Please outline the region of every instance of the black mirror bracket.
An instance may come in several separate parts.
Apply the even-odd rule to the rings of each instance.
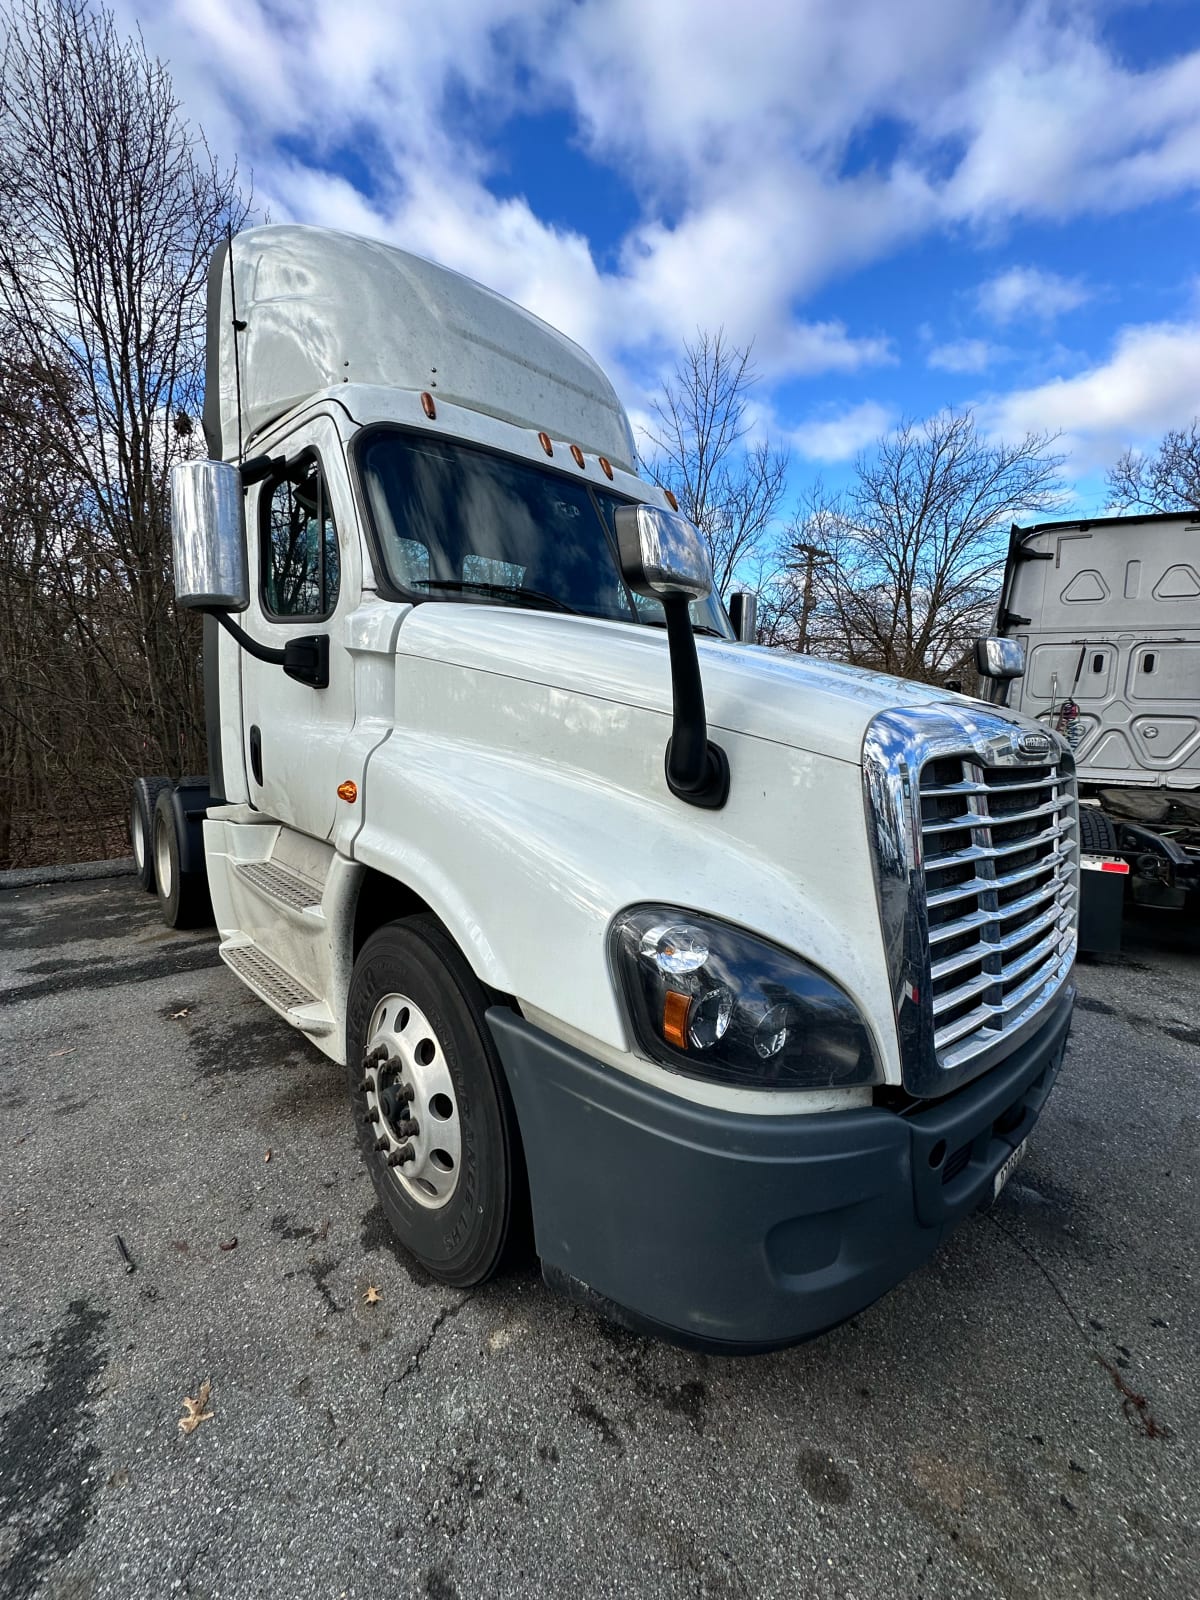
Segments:
[[[718,810],[726,804],[730,787],[730,769],[725,751],[708,739],[705,706],[696,645],[687,596],[662,597],[667,629],[673,684],[673,731],[665,752],[665,774],[668,787],[677,798],[701,808]]]
[[[329,636],[324,634],[289,638],[281,650],[262,645],[248,634],[221,608],[205,607],[206,611],[253,657],[265,663],[281,666],[287,676],[315,688],[326,688],[329,682]]]
[[[721,809],[727,801],[730,788],[730,770],[727,756],[721,747],[711,742],[707,743],[705,769],[699,788],[691,788],[680,785],[673,771],[672,758],[673,739],[668,741],[665,754],[665,774],[668,787],[676,797],[690,804],[707,809]]]

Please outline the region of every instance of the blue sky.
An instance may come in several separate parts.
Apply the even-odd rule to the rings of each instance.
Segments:
[[[994,436],[1061,431],[1077,509],[1100,509],[1104,469],[1126,445],[1147,446],[1200,412],[1200,0],[695,0],[309,0],[118,0],[116,9],[170,65],[183,106],[224,160],[237,156],[272,219],[328,223],[396,241],[482,279],[573,335],[608,367],[637,423],[686,339],[703,327],[755,346],[757,427],[793,451],[793,482],[841,480],[854,454],[899,420],[970,403]]]

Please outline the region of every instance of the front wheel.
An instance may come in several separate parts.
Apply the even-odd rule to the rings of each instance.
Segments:
[[[514,1119],[496,1052],[484,1016],[487,1001],[480,984],[439,922],[425,915],[382,927],[365,942],[350,984],[347,1034],[350,1090],[360,1148],[386,1217],[405,1248],[438,1279],[458,1287],[473,1287],[494,1275],[505,1254],[521,1204],[523,1176]]]

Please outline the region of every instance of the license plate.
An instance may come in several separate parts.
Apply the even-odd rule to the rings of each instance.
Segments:
[[[1024,1156],[1027,1145],[1027,1140],[1021,1143],[1004,1162],[995,1175],[993,1186],[993,1199],[997,1198],[1014,1170]]]

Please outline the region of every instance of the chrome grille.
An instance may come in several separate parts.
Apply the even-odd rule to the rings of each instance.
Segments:
[[[1038,766],[988,766],[975,752],[938,756],[922,766],[919,783],[921,860],[925,889],[934,1052],[940,1069],[958,1069],[1023,1025],[1064,978],[1074,956],[1077,885],[1074,788],[1072,775],[1057,764]]]

